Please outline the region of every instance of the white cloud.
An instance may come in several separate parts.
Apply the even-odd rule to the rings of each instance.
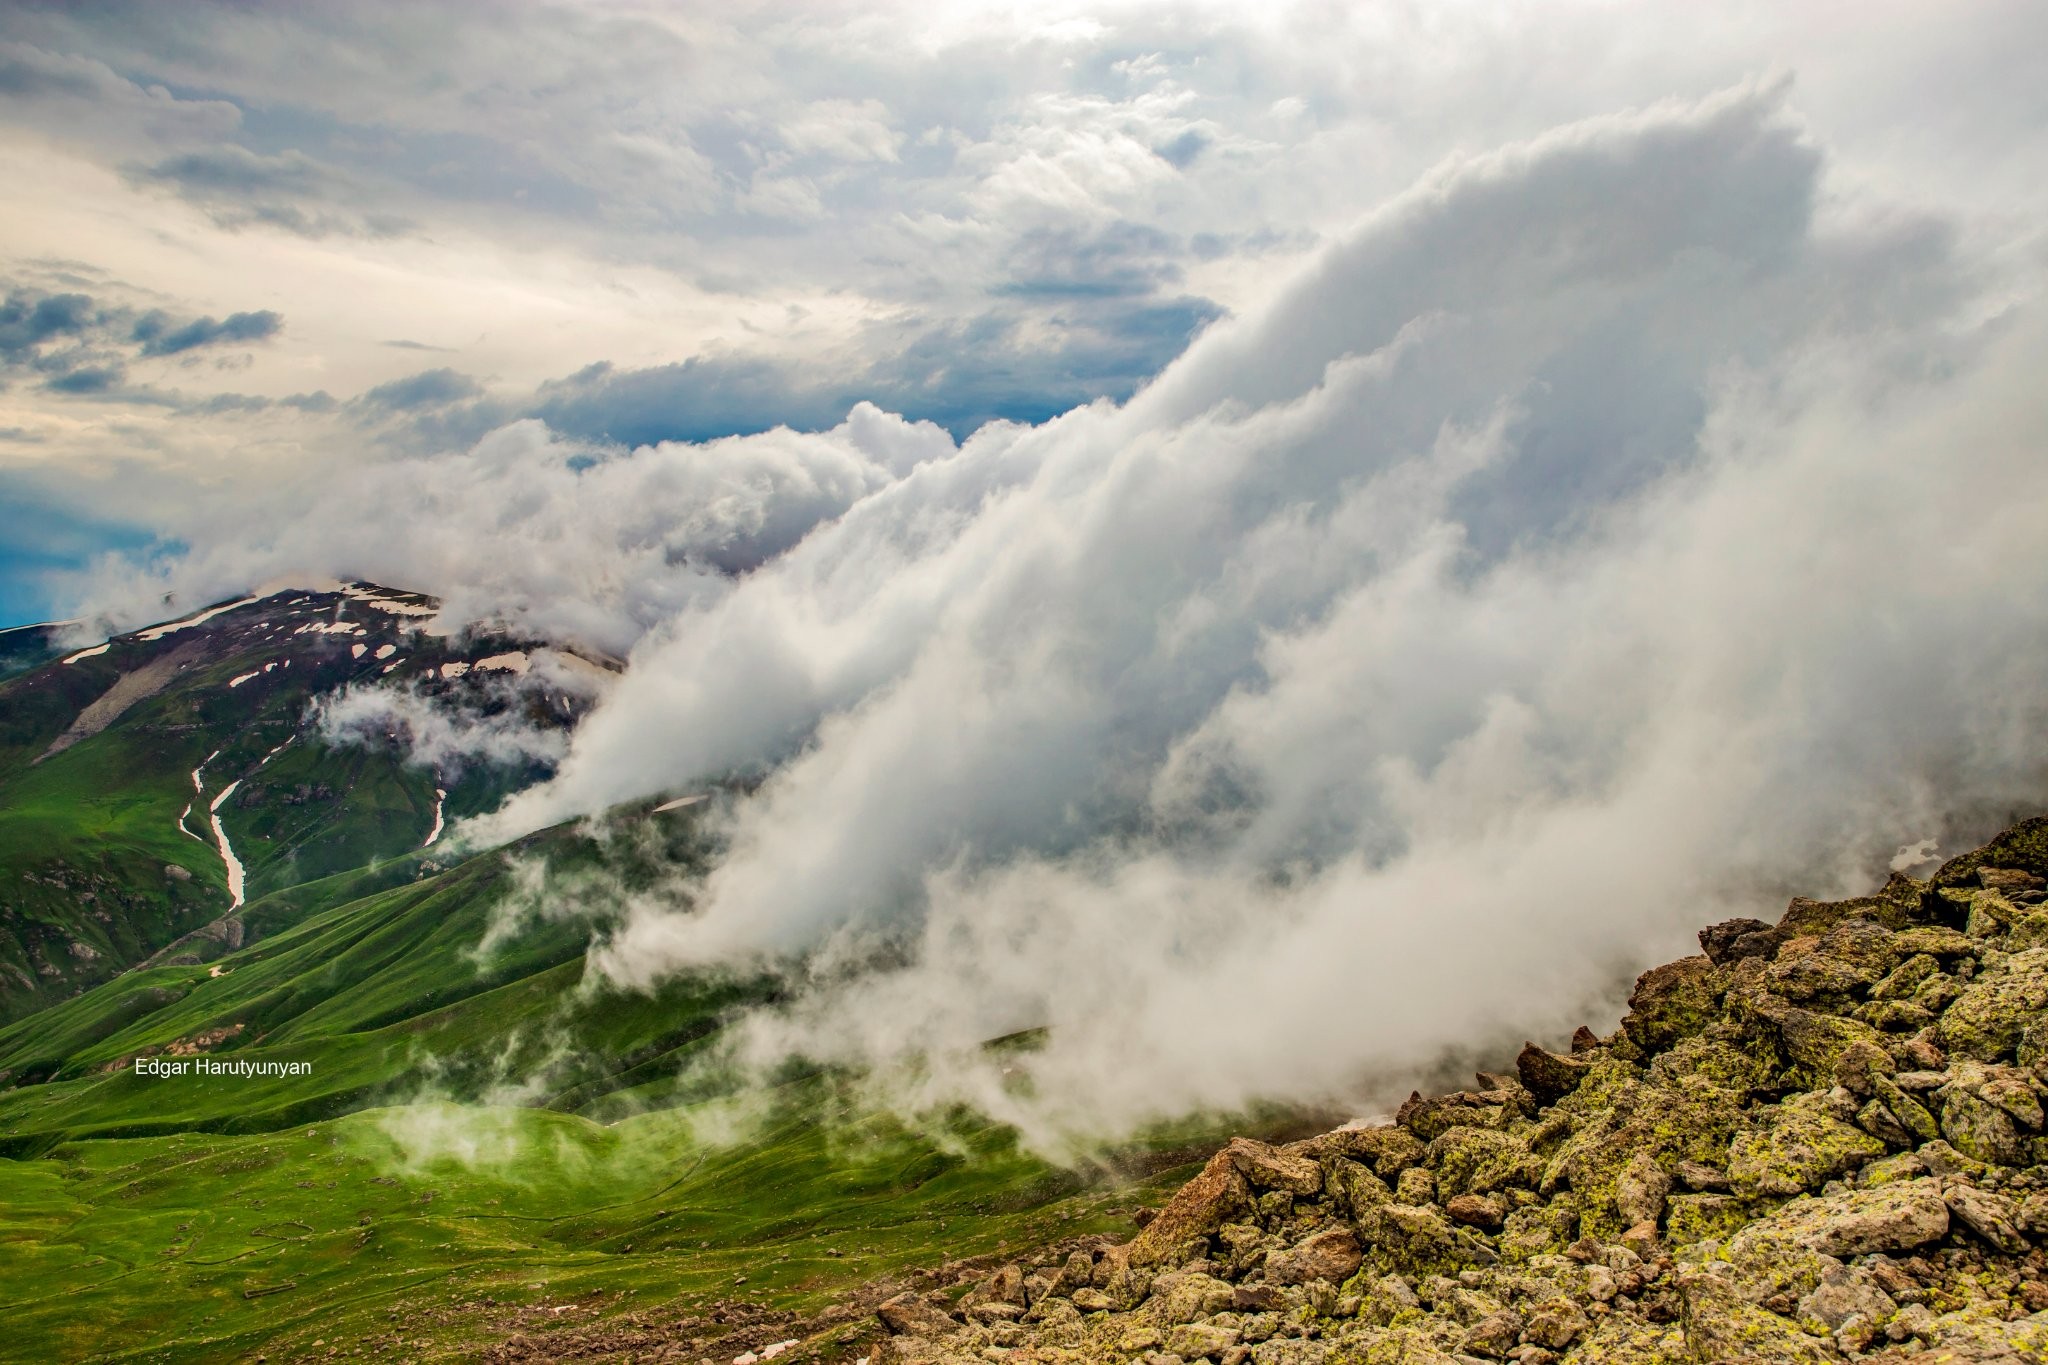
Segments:
[[[1050,1133],[1269,1094],[1358,1097],[1457,1048],[1558,1034],[1719,910],[1856,885],[1906,841],[1984,825],[2043,791],[2042,710],[2023,681],[2047,666],[2048,549],[2032,529],[2048,480],[2033,443],[2047,413],[2027,376],[2045,352],[2035,320],[1972,328],[1966,269],[1935,232],[1818,215],[1823,156],[1768,88],[1589,122],[1447,168],[1334,246],[1268,307],[1216,332],[1123,409],[1083,409],[1037,429],[998,429],[882,488],[726,594],[680,611],[583,728],[555,783],[516,801],[499,834],[767,761],[773,775],[730,819],[728,852],[683,910],[640,904],[596,960],[629,984],[696,966],[812,956],[813,987],[750,1035],[757,1057],[793,1049],[875,1063],[920,1045],[961,1061],[928,1080]],[[980,1040],[1031,1023],[1053,1026],[1028,1113],[971,1060]],[[842,969],[884,942],[908,945],[913,966],[843,986]]]
[[[802,434],[779,428],[760,435],[611,452],[557,439],[540,423],[526,420],[497,430],[463,455],[381,462],[242,494],[187,531],[199,547],[186,556],[147,568],[110,558],[85,592],[89,614],[125,627],[159,614],[167,591],[190,601],[212,600],[232,584],[248,584],[299,572],[404,585],[443,596],[448,628],[499,619],[544,635],[621,651],[690,603],[728,594],[733,574],[774,556],[920,462],[945,458],[954,448],[946,433],[861,406],[833,431]]]

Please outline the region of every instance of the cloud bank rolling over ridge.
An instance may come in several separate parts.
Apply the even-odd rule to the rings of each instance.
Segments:
[[[225,588],[297,553],[449,596],[454,617],[499,613],[632,650],[632,667],[578,732],[556,776],[471,832],[492,839],[742,770],[767,779],[725,817],[725,856],[686,894],[634,900],[592,953],[596,968],[629,988],[695,969],[776,964],[800,983],[790,1004],[747,1021],[737,1051],[761,1065],[793,1053],[882,1067],[917,1055],[913,1101],[970,1100],[1046,1140],[1259,1097],[1370,1103],[1454,1051],[1562,1035],[1710,916],[1868,884],[1903,843],[1973,834],[2048,794],[2042,679],[2048,676],[2048,402],[2036,382],[2048,345],[2029,275],[1939,218],[1837,190],[1838,171],[1774,82],[1587,121],[1441,167],[1323,251],[1267,303],[1214,326],[1131,400],[953,437],[863,406],[840,428],[606,453],[521,422],[459,456],[364,467],[327,504],[256,541],[225,535],[147,581]],[[1004,1083],[977,1045],[1029,1025],[1051,1025],[1025,1091]]]

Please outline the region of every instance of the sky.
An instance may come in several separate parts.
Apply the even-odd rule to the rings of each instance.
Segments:
[[[969,1099],[1056,1149],[1065,1136],[1265,1097],[1370,1105],[1447,1062],[1613,1020],[1630,979],[1720,913],[1775,915],[1786,895],[1852,891],[2048,804],[2048,480],[2043,283],[2048,100],[2035,68],[2048,17],[2037,5],[1139,4],[1117,5],[13,6],[0,19],[0,155],[23,192],[0,226],[8,300],[0,317],[0,606],[105,633],[293,574],[366,578],[440,595],[447,629],[491,618],[628,659],[545,783],[454,836],[480,843],[744,775],[750,796],[716,804],[722,857],[687,883],[506,910],[590,917],[594,974],[629,991],[686,971],[781,970],[788,999],[735,1031],[734,1059],[769,1069],[791,1054],[859,1063],[924,1104]],[[1028,1096],[985,1067],[981,1040],[1044,1024]],[[361,695],[334,714],[418,707],[418,697]]]

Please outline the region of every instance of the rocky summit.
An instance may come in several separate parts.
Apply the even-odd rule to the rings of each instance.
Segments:
[[[1474,1091],[1409,1099],[1389,1123],[1344,1128],[1280,1147],[1238,1137],[1124,1243],[1083,1247],[954,1287],[885,1301],[868,1365],[976,1360],[1313,1365],[1471,1365],[1475,1362],[1991,1362],[2048,1360],[2048,911],[2048,820],[2032,820],[1919,881],[1898,874],[1875,895],[1835,903],[1795,900],[1778,923],[1734,920],[1701,931],[1702,953],[1645,972],[1618,1031],[1603,1039],[1582,1028],[1564,1051],[1525,1046],[1511,1075],[1482,1074]]]

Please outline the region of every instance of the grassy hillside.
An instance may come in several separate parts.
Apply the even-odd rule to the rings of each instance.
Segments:
[[[382,682],[481,707],[501,704],[471,662],[509,647],[504,639],[453,640],[417,632],[432,606],[410,595],[353,588],[339,593],[286,592],[125,636],[0,681],[0,1021],[64,1000],[217,918],[232,906],[228,868],[210,821],[215,815],[245,873],[248,898],[417,850],[435,827],[437,809],[449,820],[486,808],[537,772],[476,766],[443,775],[409,762],[396,744],[328,744],[314,723],[315,702],[347,686]]]
[[[660,1318],[669,1338],[689,1337],[691,1313],[778,1324],[913,1267],[1122,1227],[1131,1183],[1105,1168],[1084,1178],[1021,1153],[1010,1133],[961,1113],[924,1132],[864,1110],[844,1079],[812,1073],[744,1093],[689,1067],[740,1004],[769,998],[768,981],[686,979],[653,996],[608,994],[583,980],[587,924],[539,922],[485,960],[474,953],[525,861],[557,888],[633,885],[702,856],[690,810],[645,818],[604,845],[563,830],[432,873],[417,858],[280,892],[244,907],[245,944],[190,961],[138,969],[0,1031],[0,1229],[10,1268],[9,1358],[194,1360],[320,1355],[344,1342],[348,1358],[465,1359],[516,1330],[543,1334]],[[135,1057],[309,1063],[304,1077],[141,1076]],[[873,1329],[866,1312],[852,1314],[849,1340]],[[520,1105],[486,1102],[517,1084]]]

